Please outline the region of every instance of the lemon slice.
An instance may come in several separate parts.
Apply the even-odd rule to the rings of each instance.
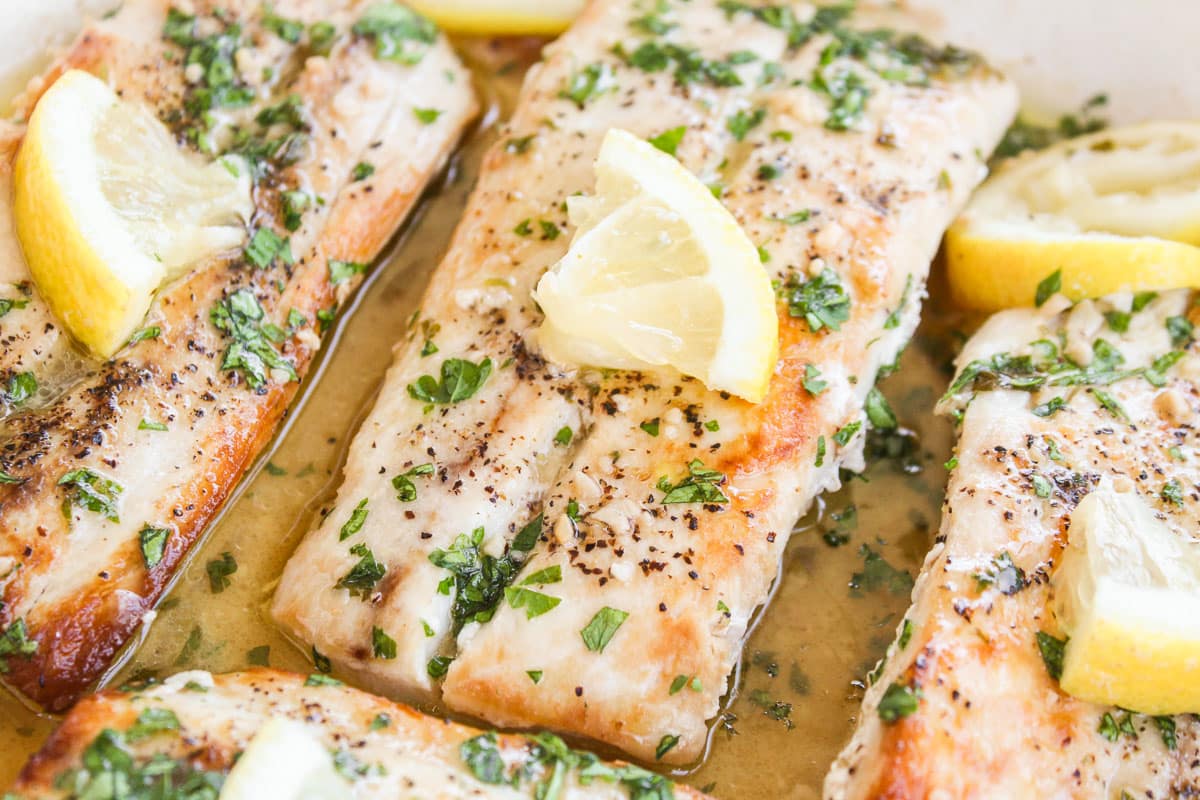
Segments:
[[[1061,268],[1061,291],[1075,301],[1122,291],[1156,290],[1200,286],[1200,123],[1157,122],[1104,131],[1062,142],[1046,150],[1014,159],[983,185],[947,233],[945,251],[950,288],[959,305],[985,311],[1032,305],[1040,282]]]
[[[349,800],[354,796],[350,784],[338,774],[329,751],[301,723],[285,718],[274,718],[267,722],[253,738],[226,778],[218,800],[258,800],[268,797],[278,800]]]
[[[540,281],[534,294],[546,317],[536,336],[548,358],[557,362],[623,369],[651,369],[668,366],[703,381],[710,389],[727,391],[756,403],[764,399],[778,353],[778,323],[772,286],[755,248],[737,222],[704,185],[674,158],[624,130],[612,129],[605,135],[595,167],[596,194],[568,198],[568,214],[576,230],[567,254]]]
[[[447,32],[481,35],[553,35],[566,29],[583,8],[586,0],[409,0],[409,5],[431,19]]]
[[[1068,636],[1059,684],[1063,690],[1086,701],[1116,706],[1150,714],[1168,714],[1200,711],[1200,542],[1188,541],[1171,532],[1135,493],[1118,493],[1103,486],[1087,496],[1072,513],[1068,544],[1053,580],[1057,616]]]
[[[14,175],[14,216],[16,231],[37,288],[67,329],[93,353],[106,359],[116,351],[142,321],[158,288],[207,256],[239,246],[246,236],[245,222],[253,210],[249,172],[237,161],[208,163],[182,152],[162,124],[140,107],[120,99],[102,80],[74,69],[61,76],[37,103],[16,160]]]

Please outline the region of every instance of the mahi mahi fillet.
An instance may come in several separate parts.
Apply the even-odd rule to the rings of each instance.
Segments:
[[[115,797],[113,784],[151,792],[141,796],[165,796],[158,787],[174,785],[180,797],[215,799],[225,777],[257,731],[270,720],[289,719],[302,724],[333,755],[338,771],[348,782],[347,795],[363,800],[497,798],[514,800],[535,797],[550,800],[668,800],[706,796],[635,766],[601,761],[588,753],[569,749],[554,737],[494,734],[433,718],[319,676],[312,678],[266,669],[214,676],[200,671],[178,673],[160,685],[102,693],[80,701],[38,754],[33,755],[11,790],[20,800],[78,797]],[[272,797],[270,786],[258,786],[262,798]]]
[[[400,344],[380,397],[353,442],[336,502],[289,561],[276,595],[273,615],[294,635],[376,690],[413,699],[441,698],[446,707],[505,726],[544,726],[612,744],[642,759],[684,764],[700,755],[754,610],[766,601],[792,526],[818,492],[838,486],[840,469],[861,464],[863,404],[881,366],[892,363],[915,327],[927,269],[944,229],[984,173],[984,159],[1015,112],[1015,90],[972,55],[879,27],[906,20],[799,3],[773,6],[700,0],[651,4],[629,0],[598,0],[529,74],[509,129],[488,155],[477,187],[407,341]],[[565,199],[593,189],[592,163],[605,133],[614,126],[657,141],[716,191],[756,245],[780,290],[781,355],[766,401],[755,406],[676,375],[569,369],[540,359],[529,333],[541,322],[530,289],[569,246]],[[382,634],[396,649],[375,646]]]
[[[83,68],[106,78],[127,100],[150,108],[184,143],[240,152],[257,171],[255,237],[248,248],[201,265],[159,294],[145,323],[147,335],[102,364],[79,355],[35,290],[12,233],[9,203],[12,157],[20,143],[19,125],[1,130],[0,286],[0,389],[0,498],[0,678],[47,709],[62,710],[104,672],[132,637],[281,419],[333,315],[441,166],[476,109],[467,72],[427,22],[403,29],[361,25],[372,14],[408,18],[400,6],[325,0],[291,0],[268,7],[255,0],[193,1],[172,9],[166,0],[127,0],[113,16],[90,25],[27,98],[26,115],[41,90],[66,68]],[[31,375],[39,390],[28,399],[11,389],[27,384]]]
[[[1189,336],[1192,293],[1177,290],[1154,299],[1117,295],[1065,309],[1054,299],[1041,309],[998,313],[969,341],[959,358],[960,374],[941,409],[961,416],[956,467],[950,477],[940,533],[916,583],[912,605],[865,699],[856,734],[835,763],[824,787],[827,798],[1160,798],[1193,796],[1200,791],[1200,729],[1194,716],[1153,717],[1076,700],[1060,691],[1039,649],[1038,635],[1063,638],[1052,611],[1054,567],[1065,547],[1072,511],[1085,495],[1099,486],[1136,494],[1174,533],[1193,540],[1200,516],[1195,427],[1200,406],[1200,359]]]

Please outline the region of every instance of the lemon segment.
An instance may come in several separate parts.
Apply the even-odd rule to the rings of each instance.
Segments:
[[[1105,486],[1089,494],[1072,513],[1068,547],[1053,578],[1056,615],[1068,636],[1059,686],[1068,693],[1083,700],[1152,714],[1170,714],[1200,711],[1200,543],[1183,539],[1166,527],[1134,492],[1120,494]]]
[[[1038,283],[1057,270],[1062,270],[1062,292],[1075,301],[1121,291],[1164,290],[1200,285],[1200,123],[1156,122],[1109,130],[1065,141],[1038,153],[1027,153],[1006,165],[977,191],[965,211],[947,232],[945,249],[948,277],[953,297],[960,306],[985,311],[1033,305]]]
[[[565,30],[585,6],[585,0],[409,0],[409,5],[431,19],[447,32],[478,35],[555,35]]]
[[[669,367],[702,380],[709,389],[728,392],[756,403],[764,399],[778,354],[778,319],[770,279],[746,233],[709,190],[675,159],[625,130],[611,129],[603,141],[595,167],[596,193],[568,199],[568,215],[576,230],[567,254],[540,280],[534,294],[546,317],[535,337],[550,360],[575,365],[647,370]]]
[[[226,778],[218,800],[260,800],[267,797],[283,800],[350,800],[354,795],[348,782],[337,774],[330,752],[300,723],[286,718],[275,718],[267,722],[252,739]]]
[[[240,246],[246,236],[245,222],[253,210],[249,173],[239,161],[203,162],[182,152],[164,127],[146,111],[120,99],[103,81],[77,69],[62,75],[41,98],[33,112],[14,167],[14,220],[17,235],[38,291],[74,337],[100,358],[109,358],[141,323],[159,286],[210,255]]]

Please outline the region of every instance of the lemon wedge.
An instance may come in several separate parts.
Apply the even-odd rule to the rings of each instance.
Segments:
[[[1150,714],[1168,714],[1200,711],[1200,542],[1184,540],[1166,527],[1135,492],[1119,493],[1103,486],[1085,497],[1072,514],[1067,548],[1053,579],[1056,615],[1069,637],[1065,649],[1059,686],[1070,695],[1092,702],[1116,706]]]
[[[218,800],[258,800],[268,797],[278,800],[348,800],[354,796],[350,784],[338,774],[329,751],[301,723],[285,718],[274,718],[267,722],[254,736],[226,778]]]
[[[653,369],[666,366],[702,380],[710,389],[729,392],[756,403],[764,399],[778,354],[778,322],[772,285],[753,243],[711,191],[674,158],[624,130],[610,129],[603,142],[595,166],[596,194],[568,198],[568,215],[576,230],[567,254],[541,279],[534,294],[546,317],[536,336],[546,355],[555,362],[624,369]]]
[[[583,8],[586,0],[409,0],[409,5],[432,20],[447,32],[480,35],[554,35],[566,29]]]
[[[1004,166],[978,190],[963,213],[947,232],[945,251],[949,283],[955,300],[964,307],[985,311],[1033,305],[1039,282],[1061,269],[1061,291],[1074,301],[1121,291],[1161,290],[1200,286],[1200,122],[1153,122],[1105,131],[1065,141],[1038,153],[1029,152]]]
[[[182,152],[164,126],[143,108],[122,100],[102,81],[85,72],[74,69],[63,74],[40,99],[32,114],[14,168],[14,218],[17,235],[37,288],[66,328],[95,355],[106,359],[122,346],[142,321],[158,288],[207,256],[239,246],[246,237],[246,223],[253,209],[249,172],[239,161],[205,162]]]

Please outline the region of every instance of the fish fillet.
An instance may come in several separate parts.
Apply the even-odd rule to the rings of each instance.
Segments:
[[[1176,534],[1193,539],[1198,521],[1195,420],[1200,409],[1200,360],[1191,341],[1173,340],[1167,321],[1193,313],[1191,292],[1165,293],[1136,312],[1130,293],[1080,303],[1067,311],[1054,299],[1040,310],[1013,310],[994,315],[969,341],[959,359],[960,377],[940,408],[962,416],[954,469],[949,479],[941,529],[914,588],[913,603],[865,699],[856,734],[835,763],[825,785],[826,798],[1006,798],[1187,797],[1200,791],[1200,726],[1193,715],[1156,718],[1080,701],[1063,693],[1049,673],[1037,643],[1038,632],[1061,638],[1052,609],[1053,571],[1064,545],[1073,508],[1098,485],[1137,493]],[[920,692],[912,712],[885,722],[897,698]],[[1162,495],[1170,480],[1184,488],[1178,506]],[[1129,314],[1128,331],[1117,333],[1105,319]],[[1107,737],[1101,729],[1106,714],[1114,726]]]
[[[943,230],[985,172],[983,161],[1015,112],[1015,90],[969,54],[874,30],[904,18],[795,4],[669,3],[653,13],[634,0],[594,1],[530,73],[508,131],[493,149],[408,341],[401,343],[379,399],[353,442],[335,505],[301,544],[284,571],[272,613],[286,629],[377,691],[421,701],[439,696],[447,707],[505,726],[543,726],[615,745],[641,759],[683,764],[699,758],[754,610],[765,602],[791,528],[816,494],[839,485],[839,468],[861,466],[863,403],[881,367],[892,362],[916,325],[926,272]],[[565,199],[593,189],[592,163],[605,133],[615,126],[658,141],[722,197],[781,284],[781,355],[766,402],[754,406],[675,375],[574,370],[542,361],[528,336],[541,320],[529,291],[568,247]],[[846,54],[821,67],[821,53],[867,40],[906,43],[923,72],[896,83]],[[835,283],[849,300],[848,318],[826,324],[806,318],[801,295],[831,291]],[[817,69],[833,84],[868,86],[864,113],[856,117],[839,88],[812,89]],[[395,658],[380,658],[371,643],[376,628],[397,642]],[[659,481],[685,486],[676,497],[694,501],[667,505]],[[694,502],[712,489],[728,502]],[[709,489],[696,489],[691,469],[700,469]]]
[[[354,798],[504,798],[669,800],[673,798],[704,798],[703,794],[634,766],[601,761],[588,753],[569,749],[554,737],[495,734],[440,720],[337,683],[266,669],[257,669],[214,676],[198,670],[176,674],[160,685],[97,694],[79,702],[41,750],[31,758],[10,791],[21,800],[113,795],[99,793],[106,776],[91,757],[115,746],[130,755],[131,767],[113,769],[123,776],[144,774],[146,764],[171,765],[166,774],[180,787],[190,780],[213,790],[185,796],[214,799],[225,777],[257,731],[269,720],[288,719],[301,723],[331,753]]]
[[[128,100],[144,104],[186,141],[220,137],[261,167],[253,226],[290,239],[289,251],[254,267],[242,252],[221,255],[160,292],[145,323],[160,335],[133,343],[104,364],[78,356],[33,288],[6,220],[0,252],[8,310],[1,320],[0,380],[33,372],[39,391],[20,405],[5,402],[0,427],[0,599],[0,631],[21,644],[0,656],[4,682],[46,708],[61,711],[109,668],[123,646],[128,643],[280,421],[335,312],[442,165],[475,110],[469,75],[437,32],[418,28],[418,38],[354,29],[378,4],[301,0],[266,5],[250,0],[187,3],[188,15],[162,0],[131,0],[110,18],[91,24],[26,99],[26,113],[54,76],[71,67],[103,75]],[[214,110],[211,130],[195,107],[214,86],[245,98]],[[6,198],[18,136],[7,128],[0,173]],[[326,25],[328,52],[303,33],[312,24]],[[386,37],[411,62],[377,57]],[[225,63],[205,55],[204,48],[227,53]],[[300,205],[290,191],[306,192],[306,205]]]

